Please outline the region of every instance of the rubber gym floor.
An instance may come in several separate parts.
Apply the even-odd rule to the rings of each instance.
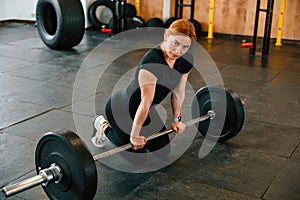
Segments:
[[[95,199],[242,199],[293,200],[300,199],[300,94],[300,45],[288,43],[276,48],[271,40],[269,56],[265,57],[259,56],[249,56],[248,49],[241,49],[241,37],[216,36],[210,43],[205,37],[200,37],[199,42],[216,64],[226,87],[235,91],[244,100],[245,122],[240,134],[228,141],[216,144],[208,155],[200,159],[197,155],[202,143],[203,138],[199,133],[182,156],[170,165],[158,170],[146,173],[128,173],[113,169],[97,161],[98,187]],[[91,131],[93,111],[85,102],[96,103],[96,112],[103,112],[103,106],[117,81],[124,74],[136,64],[145,51],[140,49],[131,53],[135,56],[122,56],[114,63],[115,67],[111,67],[102,78],[94,94],[72,102],[73,87],[77,73],[85,59],[97,45],[109,37],[95,30],[86,30],[84,37],[80,44],[69,50],[57,51],[50,49],[43,44],[33,24],[5,23],[0,26],[0,86],[1,90],[0,103],[0,188],[9,183],[35,175],[34,157],[36,144],[44,133],[58,129],[69,129],[76,132],[76,128],[73,115],[81,120],[80,125]],[[48,199],[41,186],[39,186],[8,198],[16,200],[22,199],[33,200]],[[92,147],[89,140],[90,132],[79,134],[93,155],[102,151]],[[192,75],[189,81],[196,89],[205,86],[205,82],[198,77]],[[108,52],[118,48],[127,48],[118,46],[119,39],[115,38],[107,48]],[[91,70],[86,77],[87,82],[91,76],[98,77]],[[74,110],[74,104],[78,106],[80,111]],[[103,58],[100,56],[98,61],[104,63]],[[6,199],[1,193],[0,199]],[[90,101],[94,97],[96,101]]]

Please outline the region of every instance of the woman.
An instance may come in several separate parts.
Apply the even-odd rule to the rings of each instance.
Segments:
[[[93,144],[99,147],[103,147],[102,140],[104,135],[113,143],[118,146],[132,142],[134,152],[146,152],[146,150],[154,152],[160,149],[165,149],[165,153],[169,153],[169,136],[165,135],[155,139],[147,141],[146,137],[152,134],[166,129],[165,125],[153,107],[158,104],[171,92],[171,103],[173,116],[172,129],[177,133],[182,133],[185,129],[185,125],[181,121],[181,107],[185,97],[185,88],[188,76],[192,68],[192,64],[193,56],[188,51],[196,37],[195,29],[192,23],[185,19],[180,19],[172,23],[169,28],[165,30],[164,36],[164,40],[161,44],[147,52],[139,64],[132,82],[124,91],[118,92],[111,97],[107,103],[105,109],[107,120],[101,115],[94,118],[93,123],[94,129],[92,139]]]

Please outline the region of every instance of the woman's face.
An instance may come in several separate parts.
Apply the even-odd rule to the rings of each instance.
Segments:
[[[164,35],[165,39],[165,45],[164,47],[166,51],[167,56],[172,59],[176,59],[180,57],[186,53],[190,47],[192,42],[192,39],[189,37],[185,35],[175,35],[167,34],[167,33]]]

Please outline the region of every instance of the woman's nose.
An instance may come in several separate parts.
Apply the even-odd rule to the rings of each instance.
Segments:
[[[180,54],[181,52],[181,46],[177,46],[175,50],[176,55],[177,54]]]

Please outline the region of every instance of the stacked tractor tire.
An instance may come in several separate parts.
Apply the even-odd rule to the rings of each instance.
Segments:
[[[79,44],[84,36],[85,28],[85,20],[84,11],[80,0],[38,0],[36,11],[36,17],[38,33],[45,45],[52,49],[58,50],[71,48]],[[145,22],[144,19],[138,16],[134,5],[127,3],[123,7],[119,5],[120,1],[102,0],[95,0],[88,7],[88,13],[87,13],[89,21],[99,31],[104,29],[111,30],[110,34],[116,34],[119,32],[131,29],[146,27],[153,27],[168,28],[172,22],[179,18],[175,17],[172,17],[165,21],[157,17],[152,18]],[[201,30],[201,25],[197,20],[192,20],[195,26],[198,38],[200,36]],[[122,24],[122,29],[119,25]]]

